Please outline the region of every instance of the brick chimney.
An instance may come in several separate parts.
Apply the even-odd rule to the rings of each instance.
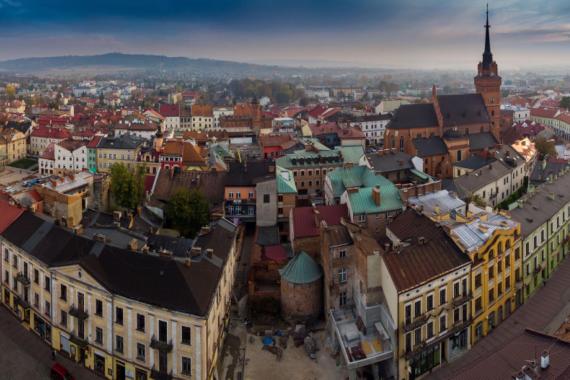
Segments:
[[[372,198],[376,206],[380,206],[381,202],[380,186],[375,186],[372,190]]]

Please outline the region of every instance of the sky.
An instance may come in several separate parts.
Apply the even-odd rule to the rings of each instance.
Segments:
[[[159,54],[197,58],[211,58],[257,63],[312,66],[358,66],[365,67],[447,69],[472,69],[481,56],[484,42],[485,2],[476,0],[138,0],[0,0],[0,60],[25,57],[96,54],[114,52]],[[490,2],[491,44],[495,59],[501,68],[518,69],[546,66],[570,65],[570,0],[505,0]]]

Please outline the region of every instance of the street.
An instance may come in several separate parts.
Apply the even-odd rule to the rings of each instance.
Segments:
[[[0,353],[0,367],[1,371],[0,378],[8,380],[29,380],[33,379],[44,380],[48,380],[50,368],[53,362],[51,358],[51,350],[49,346],[41,341],[37,335],[21,326],[15,317],[7,310],[3,307],[0,307]],[[58,353],[57,361],[63,364],[72,374],[78,380],[89,380],[102,379],[90,371],[67,359],[62,357]]]

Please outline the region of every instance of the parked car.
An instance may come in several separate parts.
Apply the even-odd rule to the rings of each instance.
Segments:
[[[58,363],[54,363],[51,368],[50,375],[50,379],[53,380],[75,380],[75,378],[62,364]]]

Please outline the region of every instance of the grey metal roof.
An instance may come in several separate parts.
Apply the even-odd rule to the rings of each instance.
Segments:
[[[497,145],[497,142],[493,135],[489,132],[484,132],[480,133],[469,134],[469,145],[471,150],[480,150],[489,148]]]
[[[437,155],[444,155],[448,153],[447,148],[442,138],[434,136],[427,138],[417,138],[412,141],[417,151],[417,155],[420,157],[425,157]]]

